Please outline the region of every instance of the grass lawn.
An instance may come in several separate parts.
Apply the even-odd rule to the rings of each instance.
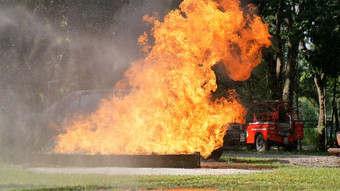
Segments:
[[[0,190],[80,190],[108,190],[160,189],[183,188],[194,188],[225,190],[340,190],[340,168],[320,168],[302,167],[283,165],[277,165],[275,160],[268,160],[267,164],[273,163],[273,169],[258,173],[240,175],[220,175],[188,176],[126,176],[89,174],[85,175],[75,174],[40,174],[19,168],[11,167],[10,168],[0,164]],[[246,162],[255,165],[260,161],[256,159],[251,159],[247,161],[239,161],[242,159],[226,158],[227,161],[240,164]]]
[[[266,155],[277,154],[284,155],[288,155],[286,156],[293,155],[309,155],[326,156],[331,156],[333,155],[326,151],[312,151],[308,150],[298,151],[289,151],[273,149],[268,150],[263,152],[259,152],[255,150],[238,149],[236,150],[231,150],[225,151],[226,153],[235,154],[249,154]]]

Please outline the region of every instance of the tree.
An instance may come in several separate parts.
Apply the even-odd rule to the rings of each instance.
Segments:
[[[270,91],[272,95],[272,99],[282,99],[282,71],[284,63],[284,40],[282,34],[282,27],[284,16],[283,14],[284,10],[284,1],[280,0],[270,1],[259,0],[254,3],[259,7],[259,11],[264,21],[269,24],[269,33],[273,36],[272,40],[272,44],[270,48],[264,49],[263,54],[264,63],[268,65],[267,70],[268,75],[269,79],[269,85]]]
[[[269,29],[273,37],[272,40],[272,45],[270,49],[264,51],[263,57],[268,67],[268,72],[270,87],[272,94],[272,99],[281,99],[288,101],[292,104],[295,87],[297,84],[296,72],[297,70],[298,58],[299,42],[303,39],[302,32],[300,15],[304,5],[295,0],[285,1],[280,0],[272,1],[266,1],[260,0],[255,3],[259,6],[260,13],[265,21],[269,24],[270,28]]]
[[[292,102],[294,93],[299,85],[297,84],[299,77],[297,72],[299,63],[301,64],[303,60],[309,63],[302,68],[314,78],[314,84],[318,93],[317,99],[319,102],[319,119],[318,125],[320,130],[319,139],[320,141],[319,146],[321,150],[325,149],[326,103],[326,97],[327,78],[337,78],[339,75],[339,51],[339,2],[332,0],[315,1],[299,0],[295,0],[283,1],[279,0],[271,1],[258,0],[256,3],[263,18],[269,25],[269,30],[273,36],[271,49],[265,51],[263,55],[265,62],[268,66],[269,82],[273,99],[282,99]],[[305,87],[300,88],[300,93],[307,95],[308,98],[315,94],[310,92],[310,84]],[[298,44],[302,44],[302,48]]]
[[[304,4],[294,0],[287,2],[286,17],[285,22],[287,26],[286,28],[287,32],[287,56],[286,67],[283,84],[282,97],[283,100],[288,101],[292,104],[293,102],[293,95],[298,82],[297,77],[296,79],[297,73],[298,63],[299,43],[303,38],[303,29],[301,26],[302,20],[300,14],[303,13],[305,7]]]
[[[314,0],[306,3],[307,8],[303,14],[305,30],[305,47],[306,52],[304,55],[306,59],[309,63],[313,76],[316,88],[317,88],[319,105],[319,117],[318,121],[319,137],[319,150],[326,150],[326,125],[327,121],[326,116],[326,88],[327,76],[338,78],[340,69],[339,67],[340,59],[339,51],[340,53],[339,16],[339,1],[331,0],[326,0],[318,1]]]

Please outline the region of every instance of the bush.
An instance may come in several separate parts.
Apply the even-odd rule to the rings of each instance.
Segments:
[[[306,145],[315,146],[315,149],[317,149],[318,143],[318,129],[316,128],[305,128],[304,130],[305,136],[304,134],[304,139],[302,143],[302,144]]]

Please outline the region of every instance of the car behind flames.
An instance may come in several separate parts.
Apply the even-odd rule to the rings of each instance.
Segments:
[[[24,116],[22,119],[17,121],[18,131],[16,136],[16,140],[14,146],[20,149],[28,150],[33,151],[50,151],[54,146],[55,136],[57,136],[60,131],[62,131],[61,127],[66,123],[70,122],[73,115],[82,114],[88,114],[95,111],[98,107],[101,100],[107,96],[112,93],[112,90],[84,90],[82,91],[75,91],[68,94],[58,101],[50,106],[42,112],[35,113]]]

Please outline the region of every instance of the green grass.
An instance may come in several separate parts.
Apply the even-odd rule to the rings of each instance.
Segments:
[[[279,163],[279,160],[274,158],[259,158],[251,157],[247,158],[239,157],[224,157],[224,156],[219,159],[221,160],[230,163],[241,163],[258,164],[274,164]]]
[[[247,157],[248,158],[242,157],[228,157],[224,156],[220,158],[220,161],[222,161],[226,162],[227,166],[233,167],[235,168],[254,169],[271,169],[283,167],[288,166],[279,161],[279,159],[271,158],[265,158]]]
[[[306,150],[300,151],[293,151],[291,152],[283,150],[270,149],[270,150],[262,152],[258,152],[255,150],[231,150],[225,151],[226,153],[237,154],[264,154],[262,155],[270,154],[295,155],[312,155],[327,156],[331,156],[331,154],[329,152],[325,151],[310,151]]]
[[[164,189],[179,188],[201,188],[206,189],[215,188],[219,190],[340,190],[340,168],[321,168],[282,166],[276,169],[258,173],[238,175],[180,176],[121,176],[89,174],[85,175],[75,174],[41,174],[18,168],[0,166],[0,190],[8,189],[21,190],[87,190],[106,189],[110,190],[121,189],[149,189],[160,188]]]

